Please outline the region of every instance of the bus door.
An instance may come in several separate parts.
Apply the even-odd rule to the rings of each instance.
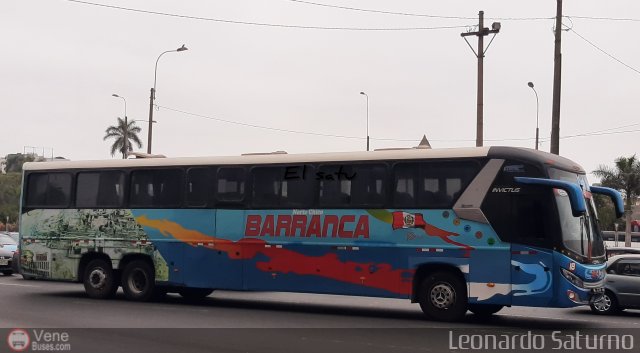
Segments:
[[[482,210],[502,242],[511,243],[511,265],[512,305],[542,306],[551,301],[553,292],[552,283],[553,266],[552,253],[554,235],[558,234],[557,221],[558,217],[556,209],[552,205],[556,202],[550,187],[535,185],[524,185],[516,182],[514,177],[543,177],[543,173],[538,167],[517,161],[511,161],[507,160],[488,191],[482,205]]]
[[[512,244],[511,251],[512,305],[540,306],[546,306],[553,298],[553,258],[551,250],[529,246],[516,244]]]
[[[192,253],[186,255],[186,261],[190,263],[192,278],[188,285],[199,287],[219,289],[242,289],[243,284],[242,275],[243,262],[241,258],[241,245],[239,241],[243,235],[243,215],[244,211],[240,210],[201,210],[207,213],[203,218],[211,225],[208,234],[209,238],[205,238],[197,244],[192,244]]]

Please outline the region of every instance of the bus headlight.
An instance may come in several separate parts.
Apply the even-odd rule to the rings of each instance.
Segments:
[[[577,287],[582,288],[584,288],[584,282],[577,276],[573,273],[563,268],[562,267],[561,271],[564,277],[570,282]]]

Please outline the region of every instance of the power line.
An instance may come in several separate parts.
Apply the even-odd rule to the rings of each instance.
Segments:
[[[80,4],[126,11],[169,17],[215,22],[233,24],[269,27],[303,29],[326,30],[366,31],[403,31],[426,30],[454,29],[457,28],[468,28],[468,25],[445,26],[423,27],[406,27],[384,28],[347,27],[332,27],[316,26],[294,25],[271,23],[265,23],[233,20],[186,15],[131,8],[92,2],[77,0],[64,0],[70,2]]]
[[[156,105],[159,108],[183,114],[189,116],[211,120],[242,126],[254,128],[288,133],[327,137],[349,139],[365,140],[366,137],[343,135],[286,129],[267,126],[247,123],[193,113],[182,110],[164,106]],[[640,129],[621,131],[610,131],[613,130],[640,125],[640,123],[636,123],[607,129],[559,137],[562,139],[580,137],[606,135],[625,133],[636,132],[640,131]],[[485,139],[485,141],[497,142],[516,141],[530,141],[536,138],[504,138],[502,139]],[[382,141],[405,142],[416,142],[416,139],[375,138],[371,137],[372,140]],[[433,139],[432,142],[470,142],[475,141],[475,139]],[[549,140],[549,138],[541,138],[541,140]]]
[[[188,112],[183,110],[157,105],[155,105],[159,108],[183,114],[189,116],[212,120],[230,124],[260,129],[282,132],[288,133],[310,135],[328,137],[350,139],[358,139],[362,140],[367,138],[365,137],[333,134],[294,130],[247,123],[241,122],[194,113]],[[383,141],[406,142],[414,142],[418,140],[414,139],[405,139],[383,138],[371,138],[372,140]],[[496,142],[505,141],[518,141],[531,140],[531,138],[512,138],[510,139],[487,139],[487,141],[492,141]],[[474,141],[476,140],[457,139],[449,140],[433,140],[431,141],[444,142],[461,142]]]
[[[630,18],[622,18],[602,17],[582,16],[574,16],[570,15],[572,16],[563,16],[565,17],[569,17],[579,19],[597,20],[616,21],[640,22],[640,19]]]
[[[351,7],[327,4],[308,1],[296,0],[287,0],[289,1],[304,4],[322,7],[333,8],[352,11],[373,13],[395,15],[417,17],[435,18],[444,19],[452,19],[473,20],[477,19],[474,17],[452,16],[436,15],[419,13],[399,12],[380,10],[368,9]],[[554,19],[552,17],[529,17],[525,18],[505,17],[500,18],[496,17],[497,18],[487,18],[494,20],[513,21],[544,20]]]
[[[640,74],[640,70],[637,69],[625,63],[611,54],[602,49],[592,42],[581,35],[573,29],[571,29],[572,32],[580,38],[601,52],[624,66],[630,69],[639,74]]]

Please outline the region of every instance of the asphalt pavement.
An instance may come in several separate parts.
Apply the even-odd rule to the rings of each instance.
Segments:
[[[183,300],[180,296],[171,294],[160,302],[140,303],[127,301],[120,291],[113,300],[96,300],[86,297],[82,284],[26,280],[15,276],[0,276],[1,313],[0,328],[11,338],[11,329],[22,328],[30,335],[32,345],[38,337],[42,343],[42,329],[49,333],[67,333],[69,337],[68,346],[55,346],[75,352],[90,350],[94,352],[288,352],[396,352],[441,351],[451,345],[451,333],[502,334],[518,334],[532,331],[549,337],[554,330],[562,332],[640,332],[640,311],[628,310],[616,316],[596,316],[586,307],[563,309],[513,307],[504,309],[489,319],[483,321],[470,313],[460,323],[444,323],[425,320],[418,305],[404,300],[308,294],[261,292],[239,292],[217,291],[203,301],[195,303]],[[6,345],[0,342],[0,351],[10,351]],[[635,347],[640,347],[640,336]]]

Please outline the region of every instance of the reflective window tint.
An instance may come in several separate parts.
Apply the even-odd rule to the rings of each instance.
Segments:
[[[351,188],[352,180],[356,176],[353,172],[351,166],[339,165],[325,165],[320,167],[316,177],[319,179],[319,206],[328,208],[333,207],[348,207],[351,203]]]
[[[67,207],[69,204],[71,189],[71,175],[66,173],[34,173],[29,175],[27,196],[26,201],[27,206],[52,207]]]
[[[245,170],[242,168],[219,168],[217,175],[217,183],[216,198],[220,204],[229,203],[236,204],[240,203],[244,200],[245,186]]]
[[[387,167],[383,164],[368,165],[354,165],[352,170],[355,176],[352,181],[352,197],[351,204],[354,206],[383,207],[385,200]]]
[[[209,192],[212,181],[209,175],[209,170],[205,168],[192,168],[187,171],[187,176],[186,195],[187,205],[197,207],[202,207],[206,206],[209,199],[210,192]]]
[[[397,208],[450,208],[479,170],[479,164],[472,162],[445,162],[403,163],[399,163],[394,166],[394,179],[393,206]]]
[[[384,203],[385,196],[386,165],[382,164],[357,164],[353,165],[322,165],[316,175],[319,180],[319,201],[320,207],[381,207]]]
[[[313,203],[313,196],[316,184],[314,170],[313,166],[307,165],[301,165],[299,166],[271,167],[259,167],[252,169],[252,184],[253,188],[252,201],[252,206],[262,208],[305,208],[312,207]]]
[[[502,240],[522,244],[528,244],[542,246],[550,246],[553,237],[559,227],[557,212],[554,206],[554,198],[552,189],[544,186],[528,185],[523,185],[515,182],[513,178],[517,176],[538,177],[545,176],[537,167],[519,162],[514,166],[512,162],[506,161],[501,171],[497,176],[484,199],[481,207],[483,212]]]
[[[284,172],[282,184],[282,206],[290,208],[307,208],[312,207],[314,200],[314,196],[317,192],[317,187],[318,183],[315,179],[315,168],[310,165],[304,165],[302,166],[289,166],[284,168]]]
[[[394,181],[393,204],[393,208],[415,208],[417,203],[416,192],[416,184],[418,172],[417,164],[412,164],[404,163],[402,164],[396,164],[394,168]]]
[[[78,174],[76,190],[76,207],[81,208],[122,207],[124,198],[124,173],[119,171],[104,171],[100,172],[82,172]]]
[[[268,208],[280,206],[281,191],[284,168],[279,168],[265,167],[263,168],[255,168],[252,170],[253,186],[252,205],[255,207],[261,207]]]
[[[137,170],[132,172],[131,182],[130,201],[131,207],[138,208],[143,208],[147,207],[152,208],[175,207],[180,205],[182,190],[183,186],[182,181],[182,170],[178,169],[154,169],[152,170]]]

